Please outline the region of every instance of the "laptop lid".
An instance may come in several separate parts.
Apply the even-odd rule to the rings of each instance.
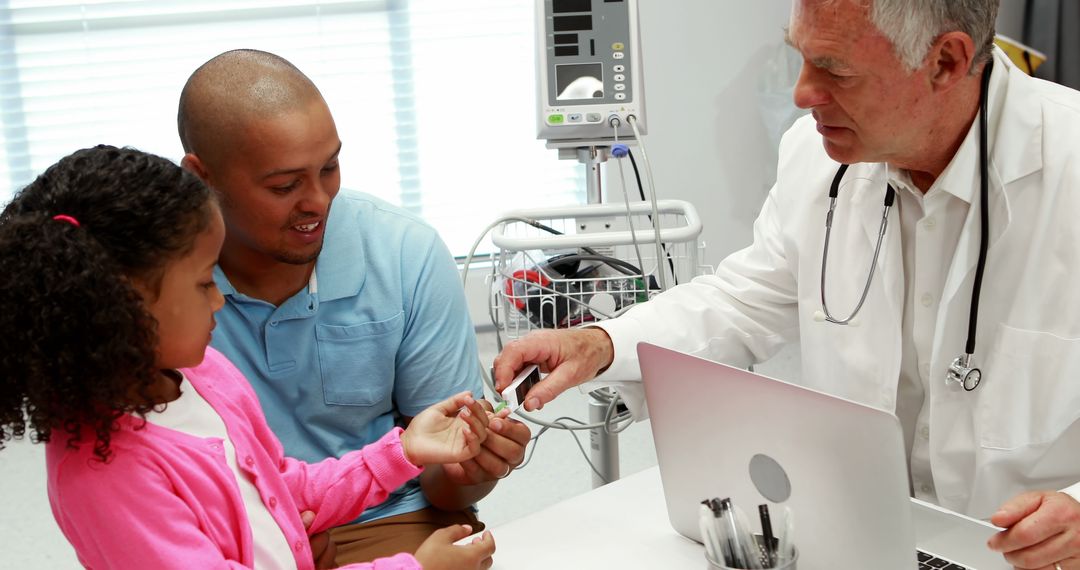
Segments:
[[[844,567],[896,569],[918,568],[901,427],[897,418],[887,412],[739,369],[641,342],[637,349],[670,522],[677,532],[700,542],[698,507],[703,498],[728,497],[749,516],[756,512],[757,505],[767,502],[752,480],[785,475],[790,483],[790,496],[784,503],[794,515],[794,543],[799,550],[799,568],[824,568],[839,564]],[[769,465],[761,457],[773,460],[784,472],[751,475],[750,464]],[[754,516],[750,526],[759,527]]]

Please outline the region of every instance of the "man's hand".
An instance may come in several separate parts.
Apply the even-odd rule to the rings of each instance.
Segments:
[[[335,560],[336,554],[336,546],[330,537],[329,530],[309,536],[310,545],[315,565],[318,570],[325,570],[336,568]],[[303,511],[301,516],[305,529],[309,529],[316,517],[314,512],[310,511]]]
[[[1049,491],[1035,491],[1021,494],[1006,502],[990,520],[992,524],[1006,529],[993,536],[988,542],[989,548],[1003,554],[1007,562],[1019,569],[1080,570],[1080,503],[1065,493]]]
[[[485,531],[482,536],[475,538],[468,544],[454,545],[456,541],[466,538],[473,531],[469,525],[456,525],[437,530],[421,544],[415,554],[417,560],[425,570],[481,570],[490,568],[495,548],[495,543],[490,531]]]
[[[498,390],[502,390],[510,384],[517,373],[528,363],[538,364],[548,375],[528,392],[524,406],[527,411],[537,410],[567,389],[581,384],[595,377],[599,371],[609,366],[614,358],[614,347],[606,332],[599,328],[584,328],[555,331],[551,330],[534,331],[523,338],[508,344],[495,359],[494,368],[495,383]]]
[[[488,426],[488,435],[482,444],[479,454],[473,459],[459,463],[443,465],[443,470],[448,480],[457,485],[473,485],[506,477],[515,468],[523,462],[526,446],[531,437],[531,432],[525,424],[508,418],[509,410],[502,410],[497,414],[490,415]],[[487,412],[491,414],[491,404],[485,400],[480,402]]]

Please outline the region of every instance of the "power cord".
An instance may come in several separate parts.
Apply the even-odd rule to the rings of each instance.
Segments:
[[[627,116],[627,122],[631,127],[641,151],[646,173],[651,191],[650,193],[652,213],[655,220],[653,226],[655,237],[656,254],[658,263],[663,258],[662,253],[662,243],[659,224],[659,215],[656,192],[656,187],[644,140],[637,125],[637,118],[633,115]],[[668,289],[664,272],[661,270],[657,272],[660,278],[660,285],[662,292]]]
[[[582,423],[574,418],[562,416],[556,419],[553,425],[562,426],[573,438],[588,465],[594,474],[605,484],[610,483],[608,479],[602,475],[589,458],[588,455],[574,430],[579,428],[573,428],[562,423],[563,420],[578,423]],[[537,434],[530,439],[532,446],[529,451],[525,460],[513,470],[523,469],[532,459],[534,453],[538,445],[540,436],[552,427],[544,426]]]
[[[646,197],[639,169],[635,157],[631,150],[627,147],[627,155],[630,160],[635,176],[639,194],[641,201],[646,201]],[[668,251],[666,243],[661,243],[662,248],[667,259],[672,277],[675,285],[679,285],[678,276],[676,273],[672,254]],[[651,214],[647,216],[650,222],[655,224]],[[624,193],[627,191],[624,188]]]

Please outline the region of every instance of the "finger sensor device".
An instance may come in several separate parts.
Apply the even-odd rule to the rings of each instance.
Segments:
[[[501,391],[500,395],[503,401],[496,411],[498,411],[505,407],[510,409],[511,412],[515,411],[522,405],[529,390],[541,380],[540,371],[538,366],[534,364],[526,367],[519,373],[508,387]]]

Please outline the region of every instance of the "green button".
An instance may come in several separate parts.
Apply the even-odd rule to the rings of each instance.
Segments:
[[[619,42],[615,42],[612,46],[612,49],[616,51],[620,51],[624,50],[625,47],[623,43]]]
[[[549,124],[555,125],[556,124],[563,124],[565,119],[564,115],[560,114],[553,114],[548,116],[548,120]]]

